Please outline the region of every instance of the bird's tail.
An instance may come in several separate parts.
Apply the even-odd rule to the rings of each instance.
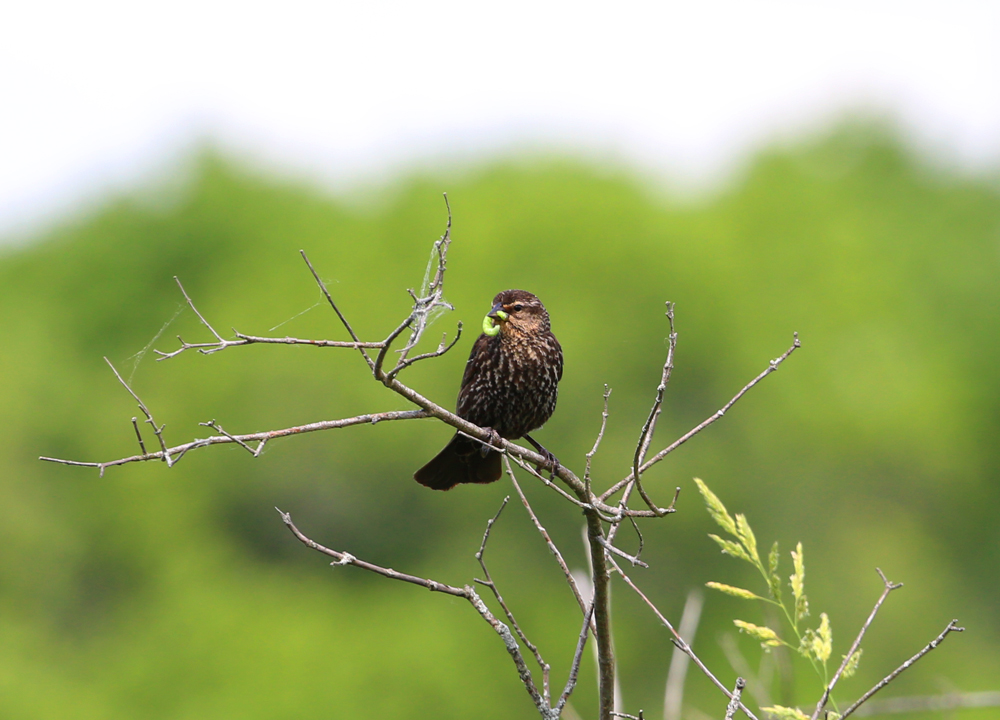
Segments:
[[[480,443],[457,433],[448,444],[429,462],[414,474],[415,480],[426,487],[438,490],[448,490],[458,484],[467,483],[490,483],[499,479],[502,473],[501,453],[490,450],[483,456]]]

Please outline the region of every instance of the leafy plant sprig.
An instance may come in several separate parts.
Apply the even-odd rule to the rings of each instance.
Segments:
[[[739,513],[732,517],[722,502],[701,479],[694,479],[713,519],[733,540],[713,534],[709,535],[719,546],[724,554],[743,560],[756,568],[763,578],[767,588],[766,597],[747,589],[717,582],[707,582],[708,587],[740,599],[757,600],[780,608],[796,640],[794,644],[783,639],[777,630],[737,619],[733,622],[740,631],[758,640],[765,651],[773,647],[785,646],[810,661],[825,687],[829,682],[828,661],[832,653],[832,628],[827,613],[821,613],[818,628],[804,628],[805,620],[810,615],[809,602],[804,588],[805,570],[803,549],[801,541],[791,553],[793,572],[788,581],[792,596],[789,603],[783,595],[783,585],[779,572],[779,546],[777,540],[771,545],[766,568],[759,556],[756,538],[745,516]],[[782,720],[808,720],[808,716],[796,708],[774,707],[761,708],[773,717]],[[841,676],[847,678],[856,673],[861,653],[860,647],[852,656]]]

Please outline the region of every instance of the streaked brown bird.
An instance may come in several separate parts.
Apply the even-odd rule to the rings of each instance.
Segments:
[[[555,409],[558,383],[562,377],[563,359],[561,346],[551,331],[549,316],[541,301],[529,292],[514,289],[501,292],[494,298],[492,308],[484,319],[483,332],[475,342],[466,365],[458,398],[456,414],[481,427],[491,429],[500,437],[512,440],[524,437],[555,466],[557,462],[552,455],[527,434],[547,422]],[[466,436],[456,433],[446,448],[413,475],[418,482],[432,489],[447,490],[460,483],[489,483],[498,480],[502,474],[501,454]]]

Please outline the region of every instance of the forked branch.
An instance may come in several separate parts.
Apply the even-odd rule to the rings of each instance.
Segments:
[[[863,638],[885,600],[892,591],[902,587],[902,583],[891,583],[880,569],[876,569],[884,585],[883,591],[844,658],[841,664],[826,688],[812,715],[810,720],[817,720],[829,699],[831,693],[841,677],[851,659],[858,650]]]
[[[579,667],[588,632],[593,606],[586,612],[567,682],[556,705],[551,707],[547,693],[539,692],[514,636],[508,627],[493,614],[472,587],[468,585],[460,587],[400,572],[364,561],[347,552],[330,549],[316,542],[300,531],[292,521],[289,513],[278,510],[284,523],[296,538],[308,547],[334,559],[331,565],[340,566],[351,565],[388,578],[420,586],[432,591],[466,599],[501,638],[516,667],[519,676],[533,702],[544,720],[557,720],[577,683]],[[492,524],[499,515],[499,510],[497,515],[490,521],[477,557],[481,560]],[[488,572],[483,564],[484,573],[489,577]],[[519,629],[518,634],[525,640]],[[495,585],[490,587],[496,592]],[[504,608],[510,618],[508,609]]]
[[[841,716],[841,720],[844,720],[856,711],[865,702],[928,653],[939,646],[951,632],[963,632],[965,628],[957,626],[958,620],[954,618],[938,636],[917,653],[880,681],[853,704],[846,709]]]
[[[740,390],[730,401],[714,414],[676,440],[672,444],[660,451],[652,458],[642,463],[638,469],[640,475],[659,462],[683,444],[712,424],[722,418],[731,407],[758,383],[770,374],[777,370],[780,366],[801,344],[796,331],[793,343],[782,355],[770,362],[769,366]],[[633,476],[630,472],[629,476],[617,482],[602,494],[598,499],[605,501],[612,495],[619,491],[631,482]]]

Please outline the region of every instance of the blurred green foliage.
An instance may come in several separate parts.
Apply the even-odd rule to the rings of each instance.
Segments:
[[[509,489],[506,482],[434,494],[410,477],[451,435],[433,420],[358,427],[275,441],[257,461],[235,446],[191,452],[173,470],[153,463],[95,471],[41,463],[38,455],[102,461],[136,452],[130,418],[140,413],[101,359],[110,358],[152,409],[172,445],[208,433],[196,423],[215,419],[231,432],[255,431],[408,406],[374,381],[354,351],[259,345],[157,363],[148,346],[172,351],[178,333],[191,342],[209,339],[173,284],[177,274],[204,315],[221,331],[346,339],[298,256],[305,249],[358,333],[380,339],[404,317],[446,216],[439,192],[447,190],[456,216],[446,295],[457,306],[428,332],[428,345],[462,319],[468,331],[452,354],[404,373],[405,381],[446,406],[453,402],[465,357],[493,293],[508,287],[528,288],[544,299],[567,358],[558,411],[538,436],[566,464],[579,468],[599,426],[604,382],[613,388],[608,434],[593,464],[598,486],[624,477],[667,350],[663,301],[676,301],[679,347],[656,448],[711,414],[801,333],[803,348],[716,424],[648,474],[645,486],[663,503],[681,485],[678,514],[643,526],[649,569],[631,575],[675,619],[689,590],[717,578],[743,587],[753,572],[720,555],[691,477],[702,477],[764,537],[810,548],[810,597],[832,617],[834,658],[845,652],[882,588],[875,566],[907,587],[893,594],[869,633],[859,672],[840,686],[840,697],[854,698],[957,618],[968,628],[899,679],[889,694],[997,689],[1000,675],[1000,531],[1000,192],[994,179],[964,175],[927,162],[884,127],[855,122],[809,141],[761,152],[723,191],[694,203],[678,203],[631,170],[560,158],[514,158],[465,172],[413,174],[360,199],[331,198],[309,185],[263,176],[211,151],[200,154],[184,182],[147,188],[75,217],[0,255],[0,547],[0,714],[5,718],[434,717],[529,718],[535,713],[498,639],[464,602],[326,563],[287,534],[272,506],[284,509],[316,540],[377,563],[459,585],[471,580],[483,527]],[[520,508],[512,504],[495,527],[487,557],[502,592],[563,683],[580,617],[557,569]],[[615,588],[617,646],[626,707],[658,717],[671,644],[648,610],[620,584]],[[728,685],[735,679],[718,642],[749,606],[713,592],[694,646]],[[528,483],[530,498],[572,565],[583,568],[582,518],[547,489]],[[685,703],[717,718],[725,707],[720,694],[692,669]],[[773,701],[786,705],[814,703],[821,687],[807,667]],[[573,702],[587,718],[596,702],[592,663],[587,662]],[[759,656],[758,642],[741,635],[735,639],[751,663]]]

